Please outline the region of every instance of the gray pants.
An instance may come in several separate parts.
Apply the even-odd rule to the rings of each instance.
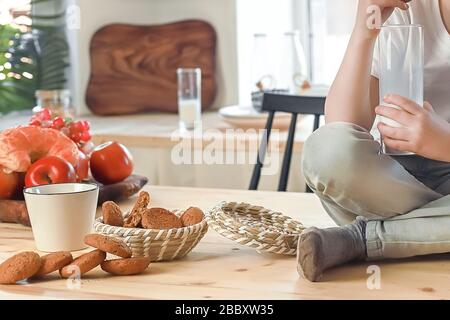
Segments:
[[[401,258],[422,255],[450,252],[450,195],[450,164],[423,158],[418,156],[395,156],[379,155],[379,143],[375,141],[368,131],[356,125],[348,123],[331,123],[320,128],[306,141],[303,151],[303,169],[307,183],[321,200],[326,211],[339,226],[351,223],[358,215],[368,218],[366,233],[368,259],[392,258]]]

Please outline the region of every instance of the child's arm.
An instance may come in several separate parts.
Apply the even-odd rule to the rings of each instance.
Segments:
[[[408,5],[402,0],[360,0],[358,8],[358,14],[356,24],[341,66],[334,82],[330,89],[325,108],[325,114],[327,123],[341,121],[354,123],[363,127],[369,130],[372,126],[375,116],[374,108],[379,104],[378,89],[378,79],[371,76],[371,69],[374,47],[381,25],[373,25],[375,21],[382,22],[387,20],[395,8],[399,8],[403,10],[408,10]],[[379,9],[380,17],[376,18],[377,10],[375,9]]]

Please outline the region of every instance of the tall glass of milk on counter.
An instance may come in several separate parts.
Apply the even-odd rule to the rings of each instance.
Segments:
[[[399,107],[384,102],[384,97],[388,94],[397,94],[410,99],[423,107],[424,99],[424,42],[423,27],[419,25],[386,25],[382,27],[378,40],[379,50],[379,64],[380,104],[388,107],[399,108]],[[381,136],[381,153],[392,155],[409,155],[413,153],[394,150],[387,147],[383,142],[383,138]],[[383,117],[379,117],[379,121],[394,127],[401,127],[402,125],[391,119]]]
[[[178,102],[179,120],[180,130],[191,130],[196,128],[201,122],[201,68],[177,68],[178,86]]]

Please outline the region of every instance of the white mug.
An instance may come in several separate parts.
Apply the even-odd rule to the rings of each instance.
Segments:
[[[87,247],[84,243],[84,237],[88,234],[92,232],[96,212],[99,189],[98,185],[79,183],[67,183],[63,184],[55,184],[38,186],[24,189],[25,200],[31,223],[37,249],[46,252],[69,251],[74,251],[83,249]]]

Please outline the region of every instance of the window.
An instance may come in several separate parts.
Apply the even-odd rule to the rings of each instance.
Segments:
[[[238,58],[239,100],[241,105],[251,106],[251,92],[255,90],[254,72],[255,62],[260,61],[264,64],[268,72],[275,78],[277,66],[277,62],[282,58],[279,46],[279,38],[286,32],[295,29],[293,22],[294,18],[293,3],[300,0],[237,0],[237,36]],[[261,38],[255,39],[256,34],[263,35],[267,35],[266,39]],[[261,40],[266,41],[265,45],[260,46],[255,42]]]
[[[35,91],[40,90],[56,90],[63,89],[67,80],[67,68],[69,64],[69,48],[66,38],[66,31],[64,22],[66,9],[53,13],[53,10],[64,4],[64,0],[37,0],[32,2],[28,0],[0,0],[0,115],[20,110],[31,109],[35,104]],[[58,50],[54,51],[57,44]]]
[[[357,0],[237,0],[237,22],[238,56],[239,101],[241,105],[251,105],[250,92],[255,89],[252,74],[252,65],[257,61],[264,59],[267,69],[271,69],[276,78],[277,70],[276,66],[285,56],[280,48],[278,40],[286,31],[299,30],[301,35],[301,41],[307,57],[309,76],[313,83],[319,85],[331,85],[340,65],[348,43],[355,19]],[[254,34],[267,34],[269,45],[267,50],[261,50],[262,57],[256,57],[253,49],[255,45]]]
[[[309,29],[309,58],[311,69],[312,83],[319,84],[331,85],[342,61],[351,33],[356,15],[357,0],[307,0],[306,9],[308,11]]]
[[[30,0],[0,0],[0,24],[4,25],[5,24],[30,25],[31,25],[31,20],[29,16],[31,9]]]

